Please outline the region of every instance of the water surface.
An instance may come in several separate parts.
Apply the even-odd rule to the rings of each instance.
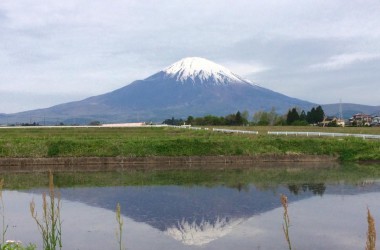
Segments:
[[[380,166],[371,166],[370,176],[353,172],[350,178],[345,169],[333,170],[329,174],[332,178],[313,179],[310,183],[310,173],[302,174],[301,170],[288,170],[290,177],[278,181],[278,177],[274,178],[266,172],[267,180],[257,180],[245,177],[250,176],[264,176],[259,170],[253,170],[213,173],[214,180],[199,181],[199,173],[190,173],[195,178],[193,183],[182,174],[171,172],[169,179],[161,173],[152,177],[148,172],[152,181],[146,181],[143,173],[132,179],[145,181],[140,184],[131,185],[127,183],[115,185],[115,175],[129,175],[133,178],[135,173],[113,173],[109,187],[101,176],[94,177],[92,182],[73,183],[66,180],[75,178],[56,174],[56,180],[61,186],[63,230],[63,249],[117,249],[115,210],[117,202],[121,204],[124,223],[123,241],[127,249],[232,249],[236,250],[251,249],[288,249],[282,230],[283,211],[280,201],[280,195],[285,193],[289,197],[290,236],[294,249],[363,249],[365,245],[367,225],[366,216],[368,206],[371,210],[376,221],[380,221],[380,178],[372,171]],[[20,240],[25,243],[32,242],[41,245],[41,239],[36,226],[29,213],[29,202],[34,198],[37,208],[40,212],[41,196],[45,189],[34,184],[27,188],[3,191],[6,221],[9,226],[6,238]],[[172,184],[178,179],[183,180],[184,184]],[[342,178],[334,176],[342,170]],[[322,170],[315,170],[314,176],[318,175]],[[65,185],[63,180],[70,184]]]

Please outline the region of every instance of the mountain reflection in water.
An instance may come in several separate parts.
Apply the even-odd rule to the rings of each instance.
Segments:
[[[264,190],[251,185],[244,188],[234,188],[223,186],[210,187],[198,186],[142,186],[91,188],[66,188],[60,190],[62,199],[84,203],[90,206],[102,208],[114,211],[116,203],[120,203],[122,210],[122,214],[137,222],[146,223],[185,245],[204,245],[227,235],[242,223],[255,216],[272,210],[281,207],[279,200],[280,193],[287,195],[290,203],[306,199],[317,195],[321,196],[325,194],[356,194],[370,192],[378,192],[380,188],[379,183],[371,183],[369,188],[365,186],[335,185],[327,185],[321,184],[302,184],[281,186]]]

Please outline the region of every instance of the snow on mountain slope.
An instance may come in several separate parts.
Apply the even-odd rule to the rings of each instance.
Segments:
[[[232,72],[228,69],[220,65],[206,59],[197,57],[188,57],[176,62],[163,70],[162,72],[166,75],[167,78],[171,78],[182,83],[188,82],[205,84],[208,85],[218,85],[241,84],[252,84]]]
[[[170,236],[186,245],[192,246],[190,245],[201,246],[207,244],[219,238],[223,237],[232,232],[234,228],[246,220],[239,218],[238,219],[220,218],[218,217],[215,222],[203,220],[198,224],[194,222],[190,222],[183,220],[176,225],[166,229],[165,233]]]

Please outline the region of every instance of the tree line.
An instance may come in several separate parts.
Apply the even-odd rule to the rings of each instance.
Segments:
[[[316,107],[318,108],[313,108],[309,111],[307,113],[303,110],[299,113],[296,108],[290,109],[287,115],[287,120],[286,118],[287,125],[298,125],[317,124],[323,121],[325,115],[323,110],[321,106]]]
[[[218,126],[238,126],[247,125],[248,123],[249,114],[246,110],[242,113],[238,110],[237,113],[224,116],[225,117],[221,116],[220,117],[211,115],[207,115],[203,117],[198,117],[188,116],[188,118],[184,120],[185,119],[176,119],[173,117],[170,119],[166,119],[163,123],[163,124],[174,125],[194,125],[203,126],[207,125]]]
[[[290,109],[286,115],[280,115],[276,113],[274,108],[269,112],[262,111],[256,112],[253,116],[252,125],[267,126],[269,125],[272,126],[290,125],[297,126],[303,126],[311,124],[317,124],[323,121],[325,115],[323,110],[321,106],[317,106],[319,107],[314,107],[309,111],[306,112],[303,110],[300,111],[299,109],[295,108]]]
[[[270,112],[264,111],[259,111],[254,114],[251,121],[249,121],[249,115],[248,111],[241,112],[237,110],[237,113],[224,116],[207,115],[203,117],[196,117],[190,116],[186,119],[177,119],[173,117],[170,119],[166,119],[162,124],[175,125],[194,125],[203,126],[207,125],[214,126],[237,126],[248,125],[269,126],[273,126],[290,125],[299,126],[313,124],[317,124],[323,121],[324,117],[324,112],[321,106],[315,108],[314,107],[309,111],[300,110],[296,108],[290,109],[287,114],[283,115],[278,114],[273,107]]]

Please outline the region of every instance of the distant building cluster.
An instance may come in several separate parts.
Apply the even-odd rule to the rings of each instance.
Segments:
[[[328,126],[342,126],[340,127],[348,126],[352,126],[357,127],[366,126],[370,127],[371,126],[380,126],[380,116],[376,115],[370,115],[362,113],[358,113],[354,115],[350,118],[351,119],[346,120],[338,118],[334,116],[326,116],[323,121],[318,124],[323,127]]]
[[[349,124],[352,126],[380,126],[380,116],[374,116],[362,113],[358,113],[354,115],[349,119]]]

